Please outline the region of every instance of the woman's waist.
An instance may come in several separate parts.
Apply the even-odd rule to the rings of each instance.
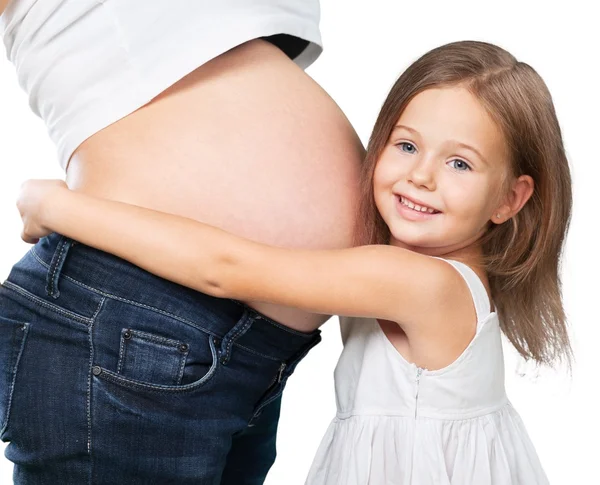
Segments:
[[[42,306],[46,304],[59,306],[63,310],[92,320],[102,299],[110,298],[145,308],[153,308],[162,313],[184,320],[194,320],[194,315],[202,314],[208,319],[216,321],[238,321],[244,310],[242,304],[232,300],[215,298],[158,277],[116,256],[85,245],[57,233],[51,233],[36,244],[13,267],[4,285],[31,299],[37,300]]]
[[[177,322],[207,332],[220,341],[238,324],[253,329],[235,342],[260,354],[286,359],[306,345],[318,341],[318,332],[302,333],[290,329],[234,300],[215,298],[168,281],[151,274],[120,258],[77,242],[56,233],[52,233],[38,242],[12,269],[1,290],[8,295],[43,312],[49,311],[88,325],[95,323],[99,312],[108,313],[125,322],[130,318],[124,316],[138,313],[135,319],[154,318],[164,318],[165,326]]]
[[[148,166],[139,168],[139,176],[130,166],[115,168],[121,175],[114,178],[108,169],[106,173],[90,171],[82,180],[83,184],[69,184],[71,188],[97,196],[128,203],[186,217],[218,227],[243,237],[275,246],[303,248],[335,248],[352,246],[354,208],[353,193],[345,193],[344,189],[333,187],[328,191],[316,192],[313,198],[311,190],[296,190],[294,183],[285,177],[274,176],[269,180],[261,174],[255,178],[250,173],[245,177],[239,177],[219,167],[213,173],[212,183],[207,183],[207,178],[198,173],[198,166],[191,169],[199,177],[186,177],[174,167],[157,166],[150,162]],[[248,302],[252,307],[274,319],[301,331],[310,331],[319,327],[328,317],[269,304]],[[286,186],[291,192],[284,194]],[[339,197],[342,192],[346,198]]]
[[[339,108],[324,91],[278,49],[263,41],[252,41],[198,68],[145,106],[87,139],[76,151],[67,169],[67,182],[70,188],[94,195],[184,216],[222,228],[235,234],[272,245],[303,248],[346,248],[352,244],[360,164],[363,151],[356,134]],[[270,312],[271,306],[261,306],[259,310],[300,330],[314,328],[324,321],[324,316],[310,317],[298,310]]]

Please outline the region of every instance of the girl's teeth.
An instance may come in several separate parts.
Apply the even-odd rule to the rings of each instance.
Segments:
[[[435,213],[434,209],[421,206],[417,204],[415,204],[411,201],[403,197],[401,197],[401,203],[416,211],[423,212],[427,212],[431,214]]]

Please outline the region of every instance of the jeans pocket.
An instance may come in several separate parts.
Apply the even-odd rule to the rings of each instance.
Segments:
[[[163,392],[178,392],[195,389],[207,383],[217,370],[219,361],[213,336],[201,329],[158,312],[122,302],[106,300],[103,309],[95,319],[93,334],[94,360],[92,371],[96,378],[110,381],[116,385],[140,391]]]
[[[0,437],[2,437],[8,425],[13,392],[17,376],[20,360],[24,350],[29,324],[25,322],[17,321],[10,319],[0,315]]]
[[[180,384],[168,384],[164,383],[165,377],[170,380],[172,372],[166,373],[160,369],[163,361],[161,357],[151,362],[146,359],[147,355],[141,360],[145,363],[140,367],[134,364],[127,367],[128,374],[119,373],[98,365],[94,365],[92,370],[95,377],[101,379],[109,381],[116,385],[138,391],[178,394],[182,392],[191,392],[207,384],[215,374],[219,363],[215,341],[212,336],[207,336],[208,346],[211,353],[211,362],[207,371],[200,374],[195,373],[197,368],[204,369],[207,365],[196,366],[188,360],[182,370],[182,376],[179,380]],[[168,360],[174,361],[172,353],[169,351],[166,356]],[[135,362],[135,357],[130,361]]]
[[[117,373],[134,380],[163,385],[180,385],[182,380],[187,358],[189,351],[189,344],[162,336],[133,329],[122,329]]]

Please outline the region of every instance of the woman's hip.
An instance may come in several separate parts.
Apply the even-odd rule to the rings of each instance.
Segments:
[[[318,331],[308,334],[293,331],[265,317],[239,302],[213,298],[158,278],[114,256],[98,251],[54,233],[43,239],[15,265],[0,289],[0,429],[2,440],[11,442],[5,454],[16,464],[44,463],[47,469],[57,465],[56,449],[61,449],[61,469],[75,474],[68,464],[70,457],[80,456],[76,469],[95,456],[99,466],[121,467],[139,460],[176,455],[178,462],[191,455],[202,458],[210,476],[224,466],[232,437],[253,425],[265,407],[277,400],[296,365],[320,339]]]

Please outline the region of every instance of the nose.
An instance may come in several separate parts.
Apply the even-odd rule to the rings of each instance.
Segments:
[[[421,158],[420,160],[416,160],[411,169],[408,175],[408,182],[419,188],[423,188],[429,190],[435,190],[435,161],[432,156],[431,158]]]

